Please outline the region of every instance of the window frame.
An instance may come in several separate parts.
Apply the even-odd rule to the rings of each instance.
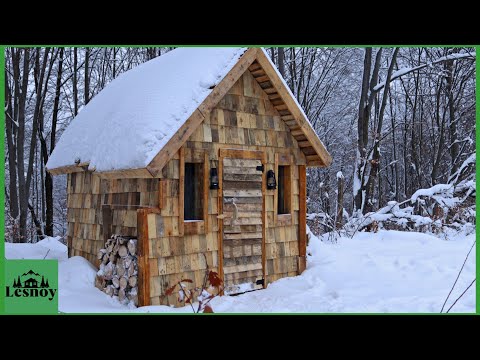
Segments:
[[[208,218],[209,184],[209,161],[207,152],[205,150],[185,149],[183,146],[179,151],[179,215],[179,235],[207,234],[210,231]],[[203,194],[202,202],[203,216],[202,220],[184,220],[185,198],[185,163],[199,163],[203,164],[203,185],[202,190]]]
[[[275,153],[275,175],[277,178],[277,186],[275,190],[274,197],[274,223],[278,226],[285,226],[292,225],[293,215],[293,210],[294,198],[293,189],[294,167],[293,155],[289,154],[279,153]],[[289,213],[282,214],[278,214],[279,187],[278,182],[279,166],[288,166],[290,171],[288,172],[288,177],[284,188],[289,191],[289,197],[287,193],[286,201],[288,201],[288,205]]]
[[[203,181],[205,174],[204,175],[203,163],[185,161],[184,166],[185,171],[184,172],[185,176],[184,189],[184,221],[195,221],[204,220],[203,207],[204,200],[203,197]]]

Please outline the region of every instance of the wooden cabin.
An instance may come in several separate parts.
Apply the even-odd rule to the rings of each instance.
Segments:
[[[300,274],[306,268],[306,167],[327,167],[332,159],[281,76],[262,48],[180,48],[172,51],[123,74],[106,86],[79,114],[64,132],[47,165],[48,171],[53,175],[68,174],[68,256],[83,256],[98,268],[97,254],[112,234],[136,237],[138,242],[139,292],[139,305],[178,304],[174,295],[164,298],[165,290],[182,278],[192,279],[194,287],[201,285],[207,265],[222,277],[227,295],[261,288],[278,279]]]

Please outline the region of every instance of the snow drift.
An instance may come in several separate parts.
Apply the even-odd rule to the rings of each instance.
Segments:
[[[341,237],[334,243],[328,243],[328,235],[324,235],[323,240],[311,235],[308,251],[308,266],[302,275],[279,280],[269,285],[267,289],[246,293],[235,297],[225,296],[213,299],[211,305],[214,311],[223,313],[262,312],[288,313],[397,312],[426,312],[439,313],[443,303],[453,284],[463,262],[475,239],[475,234],[467,235],[457,232],[443,239],[424,233],[380,230],[376,233],[357,233],[353,238]],[[59,311],[64,312],[162,312],[191,313],[191,307],[173,308],[166,306],[129,307],[121,304],[116,297],[111,297],[94,287],[96,269],[82,257],[66,258],[66,247],[55,239],[51,238],[35,244],[6,244],[6,258],[43,258],[47,249],[51,249],[49,256],[55,254],[59,260]],[[476,276],[475,251],[473,249],[446,306],[447,310]],[[475,312],[475,287],[471,287],[452,309],[451,312]]]

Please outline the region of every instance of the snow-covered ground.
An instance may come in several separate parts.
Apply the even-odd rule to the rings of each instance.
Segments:
[[[233,297],[225,296],[213,299],[211,303],[214,312],[229,313],[255,312],[298,313],[417,312],[439,312],[447,295],[451,288],[467,254],[475,240],[475,234],[467,236],[460,235],[441,238],[426,234],[413,232],[381,231],[377,233],[358,233],[352,238],[340,238],[336,244],[321,241],[313,236],[308,249],[309,256],[307,270],[300,276],[282,279],[269,285],[267,289],[248,293]],[[10,259],[28,258],[32,259],[59,258],[59,311],[64,312],[191,312],[191,308],[187,307],[176,309],[165,306],[151,306],[134,309],[120,304],[115,298],[111,298],[94,287],[96,269],[81,257],[66,258],[66,247],[52,237],[35,244],[6,244],[6,257]],[[449,308],[475,277],[475,249],[473,249],[445,309]],[[450,312],[475,312],[475,283],[456,304]]]

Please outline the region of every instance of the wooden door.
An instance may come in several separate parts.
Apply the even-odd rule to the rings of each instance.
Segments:
[[[250,157],[262,157],[263,152],[254,152],[236,151],[221,159],[223,163],[222,184],[223,237],[222,241],[223,255],[223,269],[225,294],[237,294],[262,288],[264,281],[264,212],[264,181],[262,159],[243,158],[239,156]]]

